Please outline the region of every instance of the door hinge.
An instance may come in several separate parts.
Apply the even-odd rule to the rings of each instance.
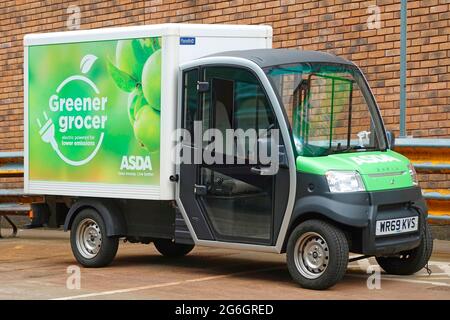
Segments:
[[[194,187],[194,194],[201,196],[203,196],[207,195],[207,186],[203,185],[201,185],[195,184]]]
[[[209,82],[205,82],[199,81],[197,83],[197,91],[200,93],[208,92],[209,90]]]

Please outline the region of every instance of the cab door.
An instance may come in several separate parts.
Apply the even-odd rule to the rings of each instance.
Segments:
[[[281,135],[277,134],[278,124],[275,114],[262,86],[255,75],[247,69],[231,66],[213,66],[186,70],[183,75],[183,85],[182,108],[180,125],[185,131],[182,141],[180,154],[183,161],[179,165],[178,198],[198,240],[206,240],[250,244],[273,245],[286,209],[288,196],[289,174]],[[277,149],[273,156],[276,163],[267,164],[267,156],[272,156],[269,151]],[[270,147],[275,143],[274,149]]]

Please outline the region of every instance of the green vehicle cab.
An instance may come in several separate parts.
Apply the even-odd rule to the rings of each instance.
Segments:
[[[377,104],[365,78],[359,68],[351,62],[327,53],[279,49],[259,49],[221,53],[195,60],[181,66],[181,105],[179,125],[193,133],[193,120],[201,121],[203,128],[235,129],[262,128],[279,130],[279,170],[272,171],[265,165],[243,164],[239,165],[202,163],[179,165],[177,172],[179,176],[177,193],[179,206],[194,239],[195,244],[286,253],[289,272],[302,287],[314,289],[326,289],[342,279],[346,271],[350,252],[359,254],[363,257],[374,256],[379,264],[387,273],[401,275],[414,274],[426,265],[432,250],[432,241],[427,221],[427,208],[422,196],[415,171],[408,159],[392,150],[394,138],[390,132],[386,132]],[[264,143],[258,138],[258,146]]]

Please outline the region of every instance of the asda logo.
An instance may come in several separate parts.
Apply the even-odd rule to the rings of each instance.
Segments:
[[[130,156],[123,156],[121,161],[120,170],[134,170],[141,171],[152,170],[151,159],[150,161],[150,156],[138,156],[132,155]]]
[[[359,165],[364,164],[387,163],[385,162],[401,162],[400,160],[394,157],[387,155],[362,155],[360,156],[350,157],[350,159]]]

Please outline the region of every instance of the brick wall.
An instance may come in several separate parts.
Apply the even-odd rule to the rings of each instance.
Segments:
[[[267,1],[247,0],[224,1],[216,0],[195,1],[189,0],[111,1],[22,1],[1,1],[0,11],[0,151],[21,150],[23,146],[22,132],[23,128],[22,62],[22,40],[24,34],[36,32],[65,31],[68,17],[66,10],[69,5],[77,5],[81,10],[81,29],[172,22],[253,24],[270,24],[274,30],[274,48],[299,48],[332,52],[356,62],[364,71],[377,98],[387,127],[398,133],[399,122],[400,0],[357,1],[353,0],[290,0]],[[416,137],[450,137],[450,0],[439,0],[415,1],[409,0],[408,5],[408,27],[407,134]],[[380,28],[369,30],[367,22],[370,17],[367,9],[371,5],[378,5],[381,15]],[[444,182],[450,179],[444,176]]]

